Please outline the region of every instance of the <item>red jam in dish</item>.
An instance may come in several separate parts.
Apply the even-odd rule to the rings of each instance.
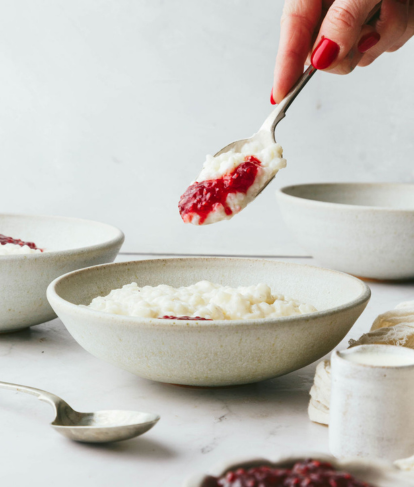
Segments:
[[[169,316],[165,315],[165,316],[158,318],[161,319],[182,320],[200,320],[211,321],[211,319],[201,317],[195,316],[197,317],[182,316],[178,317],[174,316]]]
[[[43,250],[36,247],[35,243],[31,242],[25,242],[19,239],[15,239],[11,237],[8,237],[4,235],[0,234],[0,245],[5,245],[9,243],[21,246],[25,246],[25,245],[34,250],[39,250],[43,252]]]
[[[304,461],[296,463],[292,469],[279,468],[275,468],[267,466],[257,467],[246,470],[241,468],[235,471],[231,471],[217,479],[217,487],[373,487],[368,484],[357,480],[350,474],[338,471],[329,463],[309,459]]]
[[[226,203],[228,195],[234,193],[241,193],[246,194],[248,190],[254,183],[261,162],[255,156],[246,156],[243,162],[231,172],[217,179],[197,182],[191,185],[181,197],[179,203],[179,210],[183,221],[187,223],[191,222],[193,215],[199,215],[199,225],[204,223],[210,213],[214,212],[218,206],[222,205],[227,216],[233,213],[230,207]]]

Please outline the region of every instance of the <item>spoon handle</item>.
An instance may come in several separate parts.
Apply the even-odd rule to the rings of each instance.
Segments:
[[[294,100],[311,78],[317,70],[311,64],[306,70],[292,89],[270,114],[263,124],[259,131],[270,131],[273,136],[276,125],[285,117],[287,109],[288,109]]]
[[[51,393],[38,389],[31,387],[10,383],[0,381],[0,388],[3,389],[16,390],[14,391],[22,392],[36,396],[40,400],[49,403],[54,409],[57,415],[58,411],[58,408],[62,406],[62,404],[67,404],[62,399],[55,395]]]
[[[267,131],[271,132],[273,138],[276,126],[285,116],[288,108],[300,92],[315,73],[317,69],[310,65],[299,79],[292,89],[267,118],[260,129],[260,131]],[[381,0],[370,12],[366,20],[365,24],[373,23],[378,19],[378,15],[381,10],[382,0]]]

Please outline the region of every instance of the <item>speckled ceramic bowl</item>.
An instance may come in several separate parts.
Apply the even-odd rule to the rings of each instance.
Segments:
[[[285,187],[277,192],[278,203],[286,224],[301,246],[305,249],[323,265],[362,277],[384,280],[414,279],[414,184],[374,183],[329,183],[327,184],[307,184]]]
[[[96,222],[72,218],[41,216],[0,214],[0,233],[15,238],[35,242],[38,247],[46,249],[45,253],[22,255],[0,255],[0,333],[15,331],[48,321],[56,317],[46,298],[46,287],[57,277],[70,271],[89,266],[113,261],[118,253],[124,239],[123,233],[114,227]]]
[[[414,487],[414,477],[409,474],[398,470],[387,464],[377,462],[358,460],[337,461],[334,457],[314,452],[307,452],[283,457],[273,460],[261,458],[240,459],[221,464],[212,469],[208,474],[200,474],[196,475],[184,482],[183,487],[216,487],[215,478],[219,477],[232,470],[239,468],[251,468],[264,465],[279,468],[291,468],[297,462],[309,458],[329,462],[338,470],[348,472],[358,480],[364,481],[375,487]]]
[[[187,258],[128,262],[94,267],[70,273],[55,280],[48,288],[48,300],[76,341],[93,355],[144,378],[170,383],[200,386],[220,386],[250,383],[278,376],[308,365],[328,353],[342,340],[364,309],[370,297],[370,290],[362,281],[342,273],[309,266],[256,259]],[[267,283],[277,292],[314,305],[319,311],[311,314],[282,318],[236,321],[177,321],[124,316],[104,313],[77,305],[88,305],[94,297],[107,295],[111,290],[135,281],[140,286],[166,284],[177,287],[190,285],[204,279],[233,287]]]

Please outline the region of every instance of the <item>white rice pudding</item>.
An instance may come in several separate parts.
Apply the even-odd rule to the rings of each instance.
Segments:
[[[283,148],[278,144],[264,145],[258,141],[244,144],[239,153],[232,150],[215,157],[208,155],[198,178],[187,190],[181,198],[179,206],[181,215],[185,223],[199,224],[211,224],[222,220],[229,219],[246,207],[276,174],[282,168],[286,167],[286,161],[283,157]],[[204,186],[198,185],[200,189],[196,195],[197,183],[218,180],[227,176],[230,178],[232,173],[241,165],[245,163],[248,156],[252,156],[261,163],[256,165],[257,171],[253,182],[248,188],[246,192],[229,192],[223,204],[215,201],[209,209],[208,204],[210,188],[206,191]],[[199,211],[190,203],[200,200]]]
[[[42,250],[38,249],[33,249],[26,245],[21,246],[17,244],[16,244],[6,243],[8,244],[0,245],[0,255],[14,255],[31,254],[35,254],[42,253]]]
[[[233,288],[216,284],[206,281],[201,281],[195,284],[185,287],[176,288],[166,285],[138,287],[136,283],[132,283],[111,291],[107,296],[94,298],[88,307],[94,310],[121,315],[149,318],[176,317],[185,316],[193,318],[198,317],[213,320],[239,320],[284,317],[309,313],[317,311],[312,305],[301,303],[279,294],[274,294],[269,286],[265,284],[259,284],[254,286]]]

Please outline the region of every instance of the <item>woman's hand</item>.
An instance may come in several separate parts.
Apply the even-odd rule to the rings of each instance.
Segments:
[[[276,62],[273,87],[270,100],[274,104],[281,101],[302,74],[305,63],[312,63],[315,68],[338,74],[349,74],[356,66],[367,66],[383,53],[395,51],[404,45],[414,34],[414,0],[382,0],[378,19],[374,22],[366,23],[379,6],[379,0],[286,0],[282,17],[279,47]]]

